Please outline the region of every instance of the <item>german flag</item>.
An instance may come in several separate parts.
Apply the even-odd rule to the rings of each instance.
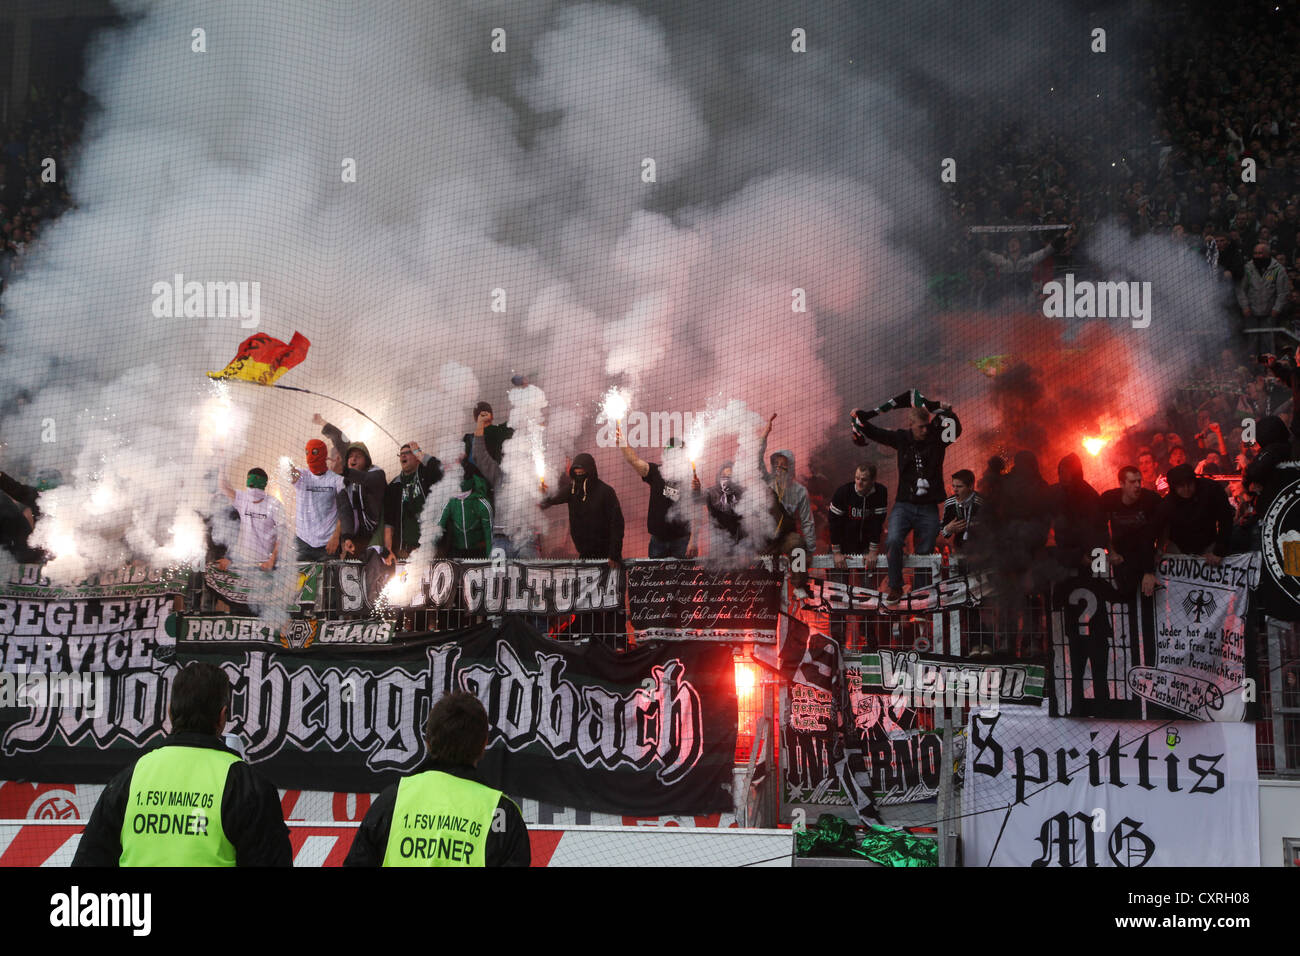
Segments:
[[[206,373],[212,379],[241,379],[264,385],[272,385],[289,370],[305,360],[310,344],[309,340],[296,331],[288,344],[263,333],[254,334],[241,344],[235,358],[221,371]]]

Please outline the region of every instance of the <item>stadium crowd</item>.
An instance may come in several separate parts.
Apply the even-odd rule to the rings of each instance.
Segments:
[[[1032,449],[1011,450],[1007,461],[946,456],[940,432],[952,409],[907,405],[907,428],[885,430],[864,415],[854,421],[861,440],[898,451],[900,469],[893,489],[877,481],[877,462],[867,461],[837,481],[799,473],[791,451],[760,455],[764,489],[742,488],[727,463],[683,489],[624,443],[624,458],[648,486],[649,555],[678,557],[746,551],[790,555],[798,546],[826,556],[841,571],[851,554],[887,555],[886,600],[898,603],[906,583],[901,557],[936,548],[967,563],[986,559],[1019,591],[1031,591],[1105,547],[1123,589],[1145,588],[1150,555],[1161,546],[1205,554],[1209,560],[1258,547],[1257,492],[1292,435],[1297,362],[1288,354],[1299,319],[1300,116],[1294,104],[1300,24],[1288,17],[1270,18],[1267,29],[1226,22],[1206,5],[1188,4],[1188,17],[1159,20],[1105,94],[1126,104],[1107,113],[1106,125],[1067,135],[1056,122],[1018,120],[981,128],[959,182],[946,186],[951,218],[938,246],[927,252],[934,303],[947,308],[982,308],[1009,301],[1035,304],[1045,281],[1067,269],[1087,272],[1086,239],[1101,222],[1115,221],[1136,235],[1166,236],[1203,260],[1221,288],[1226,348],[1210,356],[1167,405],[1165,421],[1123,434],[1111,455],[1125,462],[1111,490],[1089,486],[1074,455],[1056,462],[1056,483],[1049,484]],[[395,476],[374,462],[368,448],[322,420],[293,473],[297,505],[292,523],[266,488],[266,469],[221,478],[227,515],[238,522],[234,535],[212,534],[211,563],[253,563],[268,571],[291,553],[284,539],[292,526],[292,556],[303,561],[355,557],[374,547],[390,564],[419,546],[421,509],[435,482],[456,481],[459,488],[439,517],[442,554],[483,557],[499,546],[511,557],[541,557],[539,540],[510,540],[493,507],[509,425],[495,425],[490,405],[479,403],[460,463],[439,463],[413,443],[402,447]],[[37,95],[21,128],[3,131],[4,180],[0,195],[0,279],[19,271],[43,224],[69,207],[67,188],[40,179],[41,159],[73,150],[87,110],[87,97],[71,88]],[[624,508],[589,455],[576,455],[546,506],[566,505],[574,551],[583,558],[623,561]],[[56,471],[17,480],[6,474],[0,503],[0,544],[20,560],[40,560],[27,541],[40,513],[39,493],[60,481]],[[771,525],[749,542],[737,509],[744,494],[765,493]],[[1062,226],[1020,234],[971,233],[975,227]],[[1050,91],[1064,99],[1084,93],[1068,77]],[[1245,328],[1282,329],[1248,338]],[[988,103],[994,114],[1026,116]],[[1243,160],[1254,160],[1253,174],[1243,177]]]

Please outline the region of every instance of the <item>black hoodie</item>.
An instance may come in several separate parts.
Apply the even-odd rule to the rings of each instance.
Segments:
[[[999,495],[994,504],[995,515],[1001,526],[1002,546],[1015,549],[1021,555],[1028,555],[1045,545],[1051,524],[1052,498],[1050,487],[1042,477],[1036,455],[1029,451],[1020,451],[1015,454],[1013,470],[1006,477]]]
[[[1220,557],[1228,555],[1234,519],[1234,512],[1226,493],[1217,481],[1193,476],[1190,466],[1177,466],[1184,470],[1181,475],[1171,468],[1171,493],[1162,501],[1156,521],[1183,554],[1202,555],[1211,550]],[[1183,478],[1191,478],[1194,482],[1195,490],[1191,498],[1183,499],[1172,487]]]
[[[1058,465],[1059,483],[1051,488],[1052,519],[1058,556],[1062,563],[1072,568],[1089,559],[1094,548],[1104,548],[1107,543],[1107,531],[1100,510],[1100,494],[1084,479],[1081,460],[1072,453],[1065,456]]]
[[[729,535],[732,541],[738,541],[746,535],[741,524],[741,517],[736,510],[744,489],[731,478],[725,491],[722,485],[722,474],[725,469],[734,468],[734,462],[726,462],[719,467],[714,485],[705,490],[696,491],[694,496],[698,500],[703,497],[708,514],[717,528]]]
[[[541,506],[545,508],[564,503],[568,505],[571,537],[581,559],[612,559],[621,562],[624,531],[624,519],[619,502],[613,488],[599,480],[594,460],[590,454],[582,453],[573,458],[566,481],[558,492],[542,501]],[[575,479],[572,473],[574,468],[583,468],[586,474],[582,479]]]
[[[367,447],[361,442],[350,442],[336,426],[327,423],[320,431],[331,441],[344,463],[343,476],[345,484],[344,493],[340,499],[340,514],[343,536],[356,538],[358,546],[363,547],[382,526],[387,479],[383,469],[375,467]],[[359,448],[365,457],[365,465],[360,471],[347,467],[347,458],[352,448]]]
[[[1261,485],[1268,484],[1277,465],[1291,458],[1292,449],[1285,423],[1277,416],[1266,416],[1258,420],[1256,431],[1256,438],[1261,450],[1245,469],[1244,478],[1247,484],[1257,483]]]

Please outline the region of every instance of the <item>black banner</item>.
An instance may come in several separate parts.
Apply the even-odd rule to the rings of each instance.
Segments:
[[[248,759],[281,788],[374,792],[415,767],[424,756],[423,727],[432,703],[451,689],[467,689],[483,700],[492,722],[491,744],[479,767],[484,780],[510,794],[592,811],[647,815],[715,812],[733,807],[730,788],[736,738],[736,700],[731,649],[718,646],[650,646],[620,655],[597,643],[577,647],[550,642],[516,618],[499,628],[483,625],[454,635],[418,638],[399,646],[352,649],[318,646],[305,653],[271,647],[186,647],[172,659],[143,638],[119,655],[110,638],[96,638],[81,663],[107,660],[109,680],[95,707],[38,707],[0,712],[0,745],[7,778],[103,783],[143,746],[162,739],[171,683],[179,662],[202,659],[223,665],[235,687],[229,731],[242,739]]]
[[[473,562],[438,560],[422,567],[401,564],[394,575],[379,562],[377,567],[344,562],[338,566],[341,611],[348,613],[369,610],[375,602],[367,575],[384,573],[391,578],[382,589],[382,603],[393,608],[459,609],[468,613],[552,615],[596,611],[617,611],[623,608],[622,571],[603,562]]]
[[[950,608],[977,606],[993,592],[987,575],[958,574],[906,592],[897,605],[888,606],[883,603],[884,593],[867,587],[849,584],[831,577],[820,578],[810,577],[806,585],[812,596],[810,602],[827,611],[843,614],[902,614],[927,613]]]
[[[930,713],[911,707],[902,696],[864,692],[854,668],[846,671],[853,724],[845,727],[843,750],[845,759],[838,769],[843,785],[852,796],[871,792],[877,807],[931,800],[938,794],[943,755],[942,737],[932,729]]]
[[[741,635],[754,630],[775,632],[783,574],[762,568],[742,569],[714,568],[692,562],[666,560],[631,564],[628,569],[630,620],[637,632],[648,631],[653,637],[669,636],[668,631],[692,636],[717,635]]]
[[[1140,704],[1128,687],[1128,672],[1140,665],[1142,658],[1137,623],[1138,613],[1152,616],[1151,600],[1123,597],[1106,578],[1076,577],[1057,584],[1052,589],[1051,640],[1052,674],[1051,710],[1052,716],[1093,717],[1140,717]]]
[[[223,615],[175,615],[173,619],[178,645],[182,649],[190,645],[221,644],[277,644],[282,647],[300,650],[315,646],[332,645],[347,645],[364,646],[392,643],[395,629],[391,620],[352,620],[292,619],[279,626],[269,624],[258,618]]]

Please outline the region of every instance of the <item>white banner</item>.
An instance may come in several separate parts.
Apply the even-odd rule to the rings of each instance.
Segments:
[[[1142,643],[1148,648],[1154,639],[1155,659],[1128,671],[1128,685],[1137,697],[1198,721],[1241,721],[1245,719],[1246,655],[1245,621],[1249,604],[1249,589],[1257,584],[1260,560],[1257,552],[1230,556],[1214,566],[1195,556],[1163,555],[1157,566],[1157,579],[1163,586],[1155,595],[1155,633]]]
[[[1254,727],[1248,724],[1103,721],[1050,718],[1046,708],[1004,706],[997,715],[972,714],[963,786],[963,835],[966,866],[1092,867],[1191,866],[1259,866],[1259,809]]]

